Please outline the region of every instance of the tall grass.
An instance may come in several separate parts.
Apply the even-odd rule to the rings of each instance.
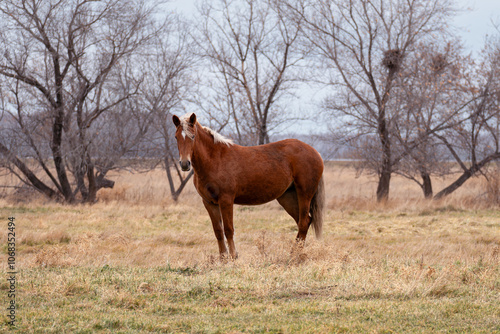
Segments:
[[[375,176],[364,175],[358,176],[351,163],[327,162],[325,172],[327,202],[331,208],[373,210],[381,209],[385,210],[411,207],[420,208],[429,205],[429,201],[424,199],[422,191],[416,183],[397,175],[392,178],[390,193],[390,201],[381,206],[376,201],[375,195],[377,184],[377,180]],[[171,200],[169,184],[163,169],[159,168],[146,172],[136,172],[124,170],[117,172],[112,172],[107,176],[116,182],[114,189],[101,189],[98,193],[98,201],[105,203],[117,202],[138,205],[170,205],[175,203]],[[500,206],[500,170],[494,166],[487,170],[485,174],[472,178],[451,195],[432,205],[436,206],[452,206],[475,209]],[[12,203],[48,203],[43,197],[19,183],[15,177],[7,173],[0,173],[0,184],[4,185],[0,192],[0,197]],[[191,181],[177,202],[194,206],[198,201],[197,193]],[[436,192],[448,185],[456,178],[458,174],[442,178],[433,178],[433,187]]]

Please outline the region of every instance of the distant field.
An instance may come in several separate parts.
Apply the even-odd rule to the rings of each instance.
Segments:
[[[303,251],[291,251],[297,229],[291,218],[275,203],[254,207],[238,207],[235,211],[235,242],[241,258],[235,261],[220,262],[211,223],[191,185],[176,204],[169,199],[166,178],[161,171],[139,174],[122,173],[113,177],[117,182],[114,190],[100,191],[98,204],[69,206],[37,201],[33,203],[14,202],[12,198],[0,199],[0,218],[4,230],[0,233],[2,273],[0,284],[0,332],[8,332],[7,317],[7,227],[8,217],[15,217],[16,227],[17,333],[315,333],[500,333],[500,209],[489,199],[485,184],[479,179],[474,179],[456,194],[440,203],[425,202],[419,188],[402,179],[394,179],[390,203],[378,207],[374,201],[375,181],[367,177],[356,178],[350,166],[329,165],[326,175],[328,204],[323,239],[317,242],[310,234]],[[437,180],[435,186],[436,190],[450,180]]]

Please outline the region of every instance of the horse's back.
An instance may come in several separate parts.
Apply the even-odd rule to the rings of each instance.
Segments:
[[[310,159],[318,162],[322,160],[318,152],[314,148],[307,144],[297,139],[285,139],[280,141],[279,141],[257,146],[241,147],[245,150],[249,150],[253,153],[263,153],[271,155],[276,156],[291,158],[293,157]]]
[[[245,147],[239,147],[245,153],[240,156],[242,169],[244,175],[259,173],[258,177],[268,179],[279,183],[288,186],[293,182],[303,184],[317,185],[322,175],[324,166],[323,161],[319,153],[311,146],[297,139],[287,139],[259,146]],[[249,172],[250,168],[253,172]]]
[[[322,175],[324,167],[323,160],[318,152],[311,146],[297,139],[286,139],[277,142],[268,144],[270,148],[282,151],[283,157],[289,162],[294,174],[297,174],[305,172],[315,172],[320,176]]]

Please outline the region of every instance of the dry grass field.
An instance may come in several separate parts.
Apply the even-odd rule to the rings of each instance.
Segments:
[[[376,182],[368,177],[356,178],[352,167],[329,163],[326,175],[328,206],[322,240],[315,240],[311,232],[303,251],[292,251],[296,229],[294,222],[276,203],[255,207],[238,207],[235,211],[235,240],[240,256],[236,261],[219,262],[217,246],[209,218],[192,186],[186,189],[177,204],[169,200],[166,176],[160,171],[138,174],[122,173],[111,177],[117,181],[115,189],[100,191],[98,204],[68,206],[43,201],[23,202],[19,195],[0,199],[2,279],[0,283],[0,332],[16,331],[20,333],[437,333],[500,333],[500,211],[483,181],[475,178],[451,197],[439,203],[424,201],[420,190],[406,180],[395,178],[389,203],[377,205],[374,199]],[[10,216],[16,217],[16,285],[17,327],[9,328],[7,314],[7,223]],[[435,186],[437,190],[449,180],[437,180]]]

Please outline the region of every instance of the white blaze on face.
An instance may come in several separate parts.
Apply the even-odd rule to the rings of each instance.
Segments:
[[[184,140],[186,138],[186,134],[185,131],[182,131],[181,133]]]

